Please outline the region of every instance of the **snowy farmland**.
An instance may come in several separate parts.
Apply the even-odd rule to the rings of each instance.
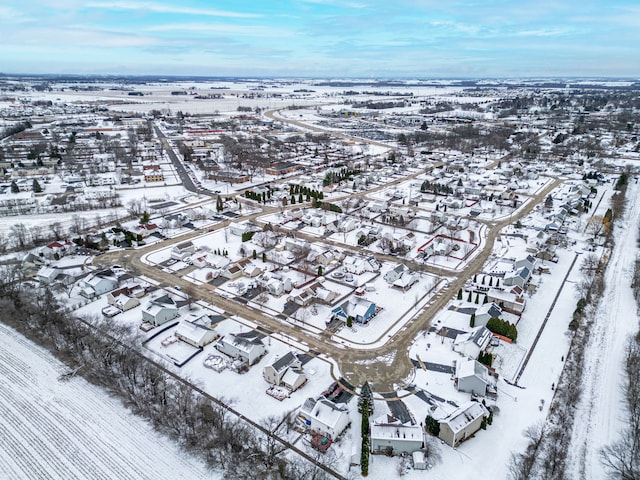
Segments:
[[[10,329],[2,326],[0,340],[0,404],[2,408],[2,420],[0,424],[0,478],[16,480],[123,479],[210,479],[221,478],[200,462],[185,455],[176,444],[155,432],[151,425],[130,413],[120,402],[106,395],[103,389],[92,385],[78,376],[66,381],[59,381],[57,377],[67,369],[45,351],[35,346]]]

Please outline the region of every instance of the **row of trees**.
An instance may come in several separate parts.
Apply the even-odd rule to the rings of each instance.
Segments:
[[[362,172],[359,170],[355,170],[346,168],[342,168],[339,172],[334,171],[330,171],[325,174],[323,181],[323,185],[325,186],[338,183],[345,180],[349,179],[355,175],[356,175]]]
[[[510,339],[515,342],[518,334],[516,326],[512,324],[507,321],[494,317],[493,317],[488,320],[486,327],[488,329],[492,332],[506,337]]]
[[[580,289],[581,299],[570,326],[573,331],[569,352],[551,404],[546,423],[539,423],[526,430],[524,434],[528,442],[524,451],[512,454],[509,465],[510,479],[515,480],[527,480],[533,478],[564,478],[567,465],[566,458],[574,421],[576,408],[581,396],[581,385],[584,372],[585,348],[589,343],[590,333],[595,317],[595,308],[600,300],[605,289],[604,269],[585,270],[585,279]],[[616,210],[611,219],[619,218],[624,210],[624,202],[626,191],[626,184],[612,199],[612,207]],[[613,243],[612,228],[607,233],[607,241]],[[615,476],[615,478],[625,478],[634,480],[640,477]]]
[[[58,304],[50,292],[44,289],[22,291],[19,284],[5,282],[0,285],[0,320],[14,328],[50,350],[70,367],[70,372],[78,372],[95,384],[100,385],[121,398],[133,412],[148,419],[158,431],[174,439],[187,450],[202,457],[215,469],[222,470],[227,478],[251,478],[268,480],[305,478],[321,480],[332,478],[320,465],[290,452],[292,445],[279,440],[294,428],[295,415],[290,411],[279,417],[269,416],[259,424],[240,419],[232,407],[233,402],[227,399],[215,399],[172,372],[162,364],[149,360],[142,352],[135,333],[128,327],[96,318],[86,319],[76,318]],[[3,272],[2,279],[13,278],[8,272]],[[330,455],[324,460],[335,461]]]

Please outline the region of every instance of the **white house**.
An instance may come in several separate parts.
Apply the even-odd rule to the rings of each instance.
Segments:
[[[424,440],[423,428],[419,425],[409,423],[403,424],[393,416],[386,414],[372,421],[371,428],[371,449],[372,453],[390,454],[410,454],[422,448]]]
[[[201,348],[210,343],[219,336],[215,329],[211,328],[211,323],[209,317],[206,315],[189,319],[180,323],[175,332],[175,336],[179,339],[198,348]]]
[[[488,417],[489,413],[485,407],[481,403],[470,401],[460,407],[443,419],[439,421],[440,427],[439,438],[452,447],[455,447],[470,437],[481,428],[483,418]]]
[[[388,283],[393,284],[404,272],[409,272],[409,268],[404,264],[400,263],[395,267],[384,274],[384,280]]]
[[[175,260],[184,260],[195,252],[195,245],[191,241],[187,241],[176,245],[171,249],[171,258]]]
[[[41,249],[42,254],[46,259],[60,258],[68,254],[73,254],[76,250],[77,246],[75,243],[67,241],[55,241],[50,243]]]
[[[50,285],[62,272],[59,268],[44,266],[39,269],[36,275],[37,280],[41,283],[46,285]]]
[[[249,338],[238,336],[234,334],[227,334],[220,338],[215,345],[216,349],[232,358],[241,360],[249,365],[255,364],[266,352],[266,348],[260,339],[254,338]]]
[[[350,421],[348,407],[344,404],[337,404],[332,402],[321,396],[314,398],[308,398],[299,410],[298,420],[306,429],[323,435],[332,439],[336,439],[346,428]]]
[[[489,344],[493,335],[485,326],[479,326],[466,333],[461,333],[457,335],[453,343],[453,350],[459,353],[465,357],[477,358],[480,352],[484,350]]]
[[[153,324],[157,326],[164,324],[173,319],[179,316],[178,308],[175,302],[167,293],[163,295],[153,299],[148,302],[142,310],[142,320]]]
[[[458,391],[484,396],[497,394],[496,383],[496,379],[490,375],[488,369],[482,364],[472,358],[457,359],[454,377]]]
[[[128,296],[128,289],[120,289],[118,290],[107,294],[107,300],[108,304],[113,306],[124,312],[136,307],[136,306],[140,305],[140,301],[136,297]]]
[[[419,279],[417,275],[410,272],[405,272],[393,282],[392,286],[400,289],[404,291],[410,289],[412,285],[419,281]]]
[[[282,356],[277,356],[267,365],[263,368],[263,377],[267,383],[278,386],[284,386],[292,391],[296,390],[306,383],[306,377],[302,371],[302,363],[294,352],[289,352]]]
[[[104,271],[88,275],[81,283],[81,294],[87,298],[92,298],[110,291],[116,288],[117,284],[117,279],[111,270],[106,270]]]

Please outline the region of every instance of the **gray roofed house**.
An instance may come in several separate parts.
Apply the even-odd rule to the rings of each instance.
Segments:
[[[248,338],[233,334],[227,334],[219,339],[215,346],[217,350],[229,356],[234,359],[239,359],[245,362],[249,365],[255,364],[266,352],[266,348],[259,338]]]
[[[346,428],[350,421],[348,407],[344,404],[337,404],[321,396],[314,398],[308,398],[300,408],[298,418],[299,423],[306,429],[323,435],[332,439],[338,437]]]
[[[475,312],[475,326],[486,326],[487,322],[492,318],[501,318],[502,314],[502,310],[499,306],[494,303],[486,303],[478,308]]]
[[[488,330],[485,326],[479,326],[466,333],[458,334],[455,339],[453,345],[453,350],[466,357],[477,358],[480,352],[484,350],[490,343],[492,336],[492,332]]]
[[[157,326],[161,325],[179,316],[178,307],[176,303],[167,293],[156,298],[152,299],[146,304],[142,310],[142,317],[143,321],[151,323]]]
[[[481,428],[483,418],[487,417],[489,413],[485,407],[481,403],[470,401],[457,409],[449,415],[439,421],[440,427],[439,438],[452,447],[455,447],[470,437]]]
[[[456,386],[458,391],[484,396],[497,394],[496,383],[495,377],[491,376],[487,368],[473,358],[461,359],[456,360],[455,377]]]
[[[526,284],[531,276],[531,271],[527,266],[522,266],[510,274],[506,274],[503,281],[503,286],[511,286],[516,285],[524,289],[525,284]]]
[[[265,366],[263,370],[263,377],[267,383],[278,386],[284,386],[293,391],[297,390],[301,386],[306,382],[306,378],[303,373],[302,368],[302,362],[295,353],[290,351],[284,355],[274,357],[271,363]]]
[[[530,271],[534,271],[536,260],[532,255],[527,255],[525,258],[518,260],[514,263],[514,267],[516,270],[522,267],[527,267]]]
[[[385,415],[374,420],[371,425],[371,449],[372,453],[388,454],[410,454],[422,448],[424,439],[424,432],[422,426],[409,422],[403,423],[392,415]]]

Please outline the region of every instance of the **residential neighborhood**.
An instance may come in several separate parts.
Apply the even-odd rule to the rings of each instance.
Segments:
[[[637,213],[638,121],[618,123],[626,101],[638,92],[603,82],[588,86],[547,85],[539,82],[435,85],[425,82],[347,84],[321,81],[193,80],[169,83],[112,81],[100,85],[33,80],[0,76],[0,111],[2,115],[0,202],[4,296],[30,292],[82,320],[87,332],[131,346],[140,361],[159,365],[171,378],[268,439],[283,448],[273,458],[301,458],[333,478],[421,477],[425,469],[439,478],[473,478],[455,472],[497,472],[495,478],[505,478],[508,463],[527,450],[533,424],[553,424],[569,384],[575,346],[586,344],[584,319],[598,279],[621,254],[619,218],[636,231]],[[216,422],[210,407],[202,407],[204,421]]]

